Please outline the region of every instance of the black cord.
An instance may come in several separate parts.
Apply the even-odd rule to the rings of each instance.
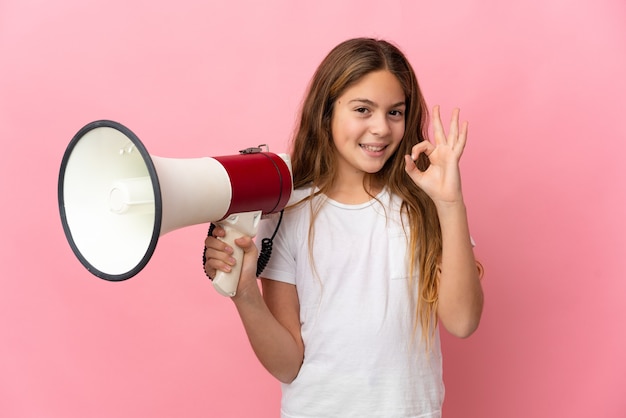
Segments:
[[[279,219],[277,225],[273,234],[271,238],[263,238],[262,243],[261,249],[257,263],[257,267],[256,276],[259,277],[265,268],[269,261],[271,256],[272,251],[273,241],[277,233],[282,220],[284,210],[281,210]]]

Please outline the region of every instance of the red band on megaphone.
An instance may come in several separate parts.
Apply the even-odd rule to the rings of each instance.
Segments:
[[[266,214],[278,212],[284,208],[288,202],[292,191],[292,180],[289,168],[284,160],[276,154],[265,152],[256,153],[213,157],[222,164],[230,177],[232,193],[232,198],[228,214],[255,211],[259,210]]]

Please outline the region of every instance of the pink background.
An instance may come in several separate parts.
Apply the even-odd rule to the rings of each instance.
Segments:
[[[0,225],[0,417],[277,417],[280,386],[257,364],[231,302],[217,294],[202,273],[200,259],[206,225],[188,227],[163,236],[150,264],[136,278],[113,284],[93,277],[78,263],[65,239],[59,218],[56,195],[59,166],[65,148],[80,126],[103,117],[124,123],[140,137],[153,155],[181,158],[233,154],[242,148],[267,142],[275,153],[284,151],[303,92],[317,64],[335,44],[352,36],[386,37],[398,43],[412,60],[430,105],[441,104],[446,116],[455,105],[470,122],[470,141],[462,162],[466,197],[477,254],[486,267],[486,304],[481,328],[468,341],[444,337],[447,417],[626,417],[626,255],[624,154],[626,150],[626,4],[623,0],[433,1],[240,1],[236,2],[95,0],[85,1],[0,0],[0,16],[0,187],[2,198]]]

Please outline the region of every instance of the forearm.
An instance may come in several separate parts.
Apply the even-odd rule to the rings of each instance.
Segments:
[[[442,246],[441,273],[439,287],[439,293],[438,316],[445,328],[454,335],[461,337],[466,337],[472,334],[478,326],[482,312],[483,302],[483,294],[470,236],[465,205],[461,202],[438,206],[438,211],[442,233]]]
[[[271,374],[283,383],[290,383],[297,375],[303,360],[303,346],[301,340],[296,338],[284,325],[280,323],[272,313],[265,302],[258,287],[252,287],[233,298],[235,304],[254,352],[261,363]]]

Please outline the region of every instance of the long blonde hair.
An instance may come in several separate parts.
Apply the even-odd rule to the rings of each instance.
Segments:
[[[428,110],[413,69],[403,53],[395,46],[387,41],[368,38],[357,38],[345,41],[334,48],[320,64],[311,81],[302,106],[300,118],[292,143],[292,163],[295,188],[313,185],[318,188],[318,193],[325,193],[331,188],[336,177],[336,152],[332,138],[331,121],[336,100],[347,89],[369,73],[380,70],[386,70],[397,76],[406,97],[405,132],[398,148],[380,171],[365,177],[364,186],[375,183],[385,185],[391,193],[402,197],[401,212],[406,215],[409,225],[409,250],[410,254],[409,277],[413,278],[418,268],[418,291],[414,325],[421,324],[422,338],[429,345],[437,324],[439,269],[442,250],[441,230],[435,205],[428,195],[415,185],[406,173],[404,156],[411,153],[412,146],[427,139]],[[430,165],[427,157],[421,154],[416,162],[419,169],[424,170]]]

